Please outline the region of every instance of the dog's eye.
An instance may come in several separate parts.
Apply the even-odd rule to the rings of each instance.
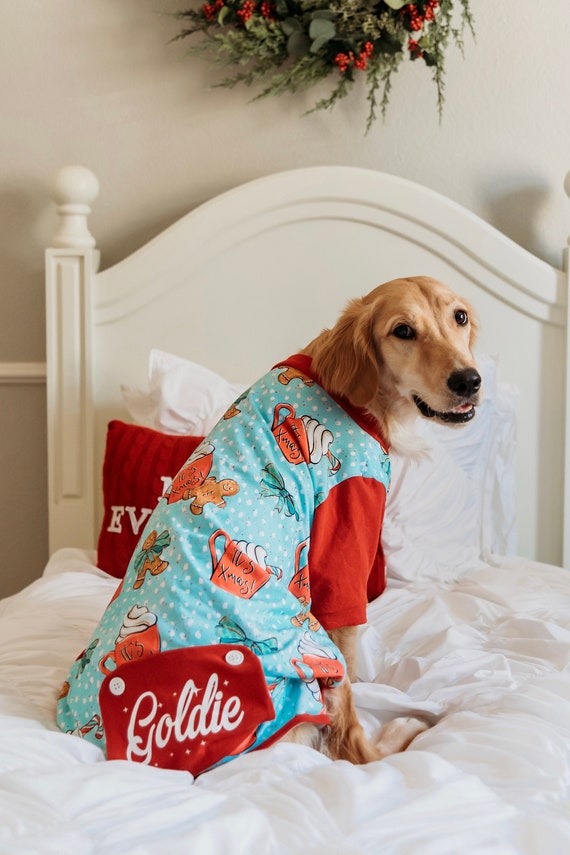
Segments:
[[[394,328],[393,333],[397,338],[410,340],[416,337],[415,331],[409,325],[405,324],[400,324]]]
[[[462,310],[457,310],[455,313],[455,319],[458,325],[464,326],[469,322],[469,317],[466,311]]]

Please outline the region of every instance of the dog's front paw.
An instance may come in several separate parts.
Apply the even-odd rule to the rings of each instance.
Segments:
[[[379,739],[377,740],[376,745],[383,757],[399,752],[404,751],[419,734],[429,729],[430,725],[424,720],[411,716],[406,717],[398,717],[387,724],[382,728]]]

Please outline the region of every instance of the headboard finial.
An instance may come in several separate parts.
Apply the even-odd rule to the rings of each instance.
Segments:
[[[60,228],[53,242],[53,247],[64,248],[85,248],[94,247],[96,243],[88,228],[87,218],[91,211],[91,203],[97,198],[99,191],[99,183],[97,178],[91,170],[83,166],[67,166],[59,170],[54,179],[52,197],[57,206],[57,212],[61,219]]]

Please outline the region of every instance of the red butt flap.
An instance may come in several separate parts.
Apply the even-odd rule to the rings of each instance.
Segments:
[[[224,758],[241,753],[254,742],[256,729],[261,723],[275,718],[275,713],[261,664],[257,656],[245,646],[220,644],[167,651],[126,663],[106,677],[101,687],[99,698],[109,759],[126,759],[159,767],[184,770],[198,775]]]

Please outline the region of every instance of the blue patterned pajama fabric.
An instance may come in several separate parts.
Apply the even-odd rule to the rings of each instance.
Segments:
[[[149,519],[122,582],[85,650],[74,663],[58,702],[58,726],[105,748],[108,756],[199,773],[243,752],[271,743],[300,721],[327,723],[322,691],[343,681],[345,664],[325,630],[365,622],[367,601],[381,592],[385,583],[380,534],[390,473],[387,449],[366,413],[328,395],[316,382],[308,356],[295,355],[269,372],[236,401],[181,469]]]

